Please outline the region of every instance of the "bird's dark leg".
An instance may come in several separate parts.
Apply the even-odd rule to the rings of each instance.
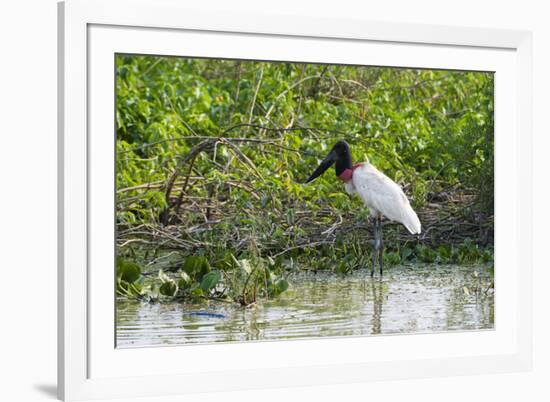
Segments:
[[[378,253],[380,243],[379,230],[379,222],[378,217],[374,217],[373,220],[374,241],[373,260],[371,270],[371,278],[374,274],[374,272],[376,268],[377,263],[377,259],[379,252]]]
[[[378,217],[379,243],[379,268],[380,274],[382,277],[383,271],[383,232],[382,227],[381,216]]]

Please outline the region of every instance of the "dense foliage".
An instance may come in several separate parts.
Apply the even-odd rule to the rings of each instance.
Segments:
[[[404,188],[423,224],[423,234],[416,238],[398,225],[388,225],[384,228],[387,250],[385,257],[390,264],[415,259],[423,261],[464,262],[482,259],[490,262],[493,232],[493,73],[242,61],[210,60],[148,56],[121,55],[116,57],[117,195],[117,233],[120,294],[142,294],[143,275],[122,280],[127,265],[134,264],[146,274],[161,267],[159,293],[172,296],[225,297],[234,292],[231,298],[245,303],[286,290],[286,272],[293,269],[330,269],[343,272],[366,266],[371,248],[368,215],[358,198],[348,198],[332,170],[311,184],[301,184],[338,139],[350,142],[355,162],[367,159]],[[199,257],[210,268],[193,278],[188,272]]]

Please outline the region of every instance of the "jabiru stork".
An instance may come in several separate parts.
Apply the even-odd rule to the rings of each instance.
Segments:
[[[334,164],[337,178],[344,183],[346,192],[351,195],[357,193],[369,211],[370,216],[373,221],[374,233],[374,249],[371,276],[373,276],[378,261],[381,276],[383,272],[383,246],[381,220],[383,216],[391,220],[403,224],[411,234],[421,234],[421,224],[417,215],[411,206],[408,199],[399,185],[386,176],[367,161],[353,165],[349,144],[344,141],[338,141],[333,147],[331,151],[307,180],[307,184],[321,175]]]

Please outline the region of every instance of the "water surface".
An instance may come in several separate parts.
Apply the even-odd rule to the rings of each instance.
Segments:
[[[206,304],[193,304],[176,302],[152,304],[117,300],[117,347],[122,348],[161,345],[172,345],[223,342],[294,339],[330,336],[350,336],[490,329],[494,328],[494,296],[492,277],[486,268],[432,265],[422,266],[390,267],[381,279],[377,275],[373,278],[366,272],[359,272],[349,276],[340,276],[328,273],[303,273],[290,275],[291,289],[276,298],[251,307],[242,307],[231,303],[213,302]]]

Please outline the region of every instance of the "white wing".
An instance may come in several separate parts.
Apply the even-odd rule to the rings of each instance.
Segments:
[[[411,234],[419,234],[421,231],[421,224],[415,212],[412,208],[406,196],[403,192],[400,186],[386,176],[369,163],[365,163],[362,167],[356,169],[353,174],[352,180],[356,191],[372,214],[380,213],[392,221],[396,221],[404,225]]]

